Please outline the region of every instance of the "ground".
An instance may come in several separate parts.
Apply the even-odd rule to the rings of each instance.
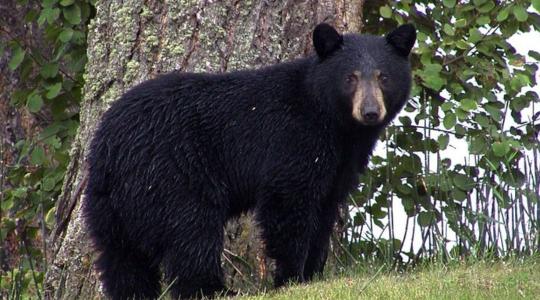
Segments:
[[[306,285],[295,286],[275,292],[264,293],[251,296],[237,297],[238,300],[297,299],[386,299],[494,299],[538,299],[540,292],[540,257],[522,259],[513,259],[506,261],[487,261],[451,263],[447,265],[435,263],[404,272],[386,271],[384,267],[371,267],[363,268],[335,278]]]

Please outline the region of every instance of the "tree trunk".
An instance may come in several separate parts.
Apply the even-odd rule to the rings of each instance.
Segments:
[[[89,27],[88,44],[88,62],[86,69],[84,96],[80,116],[81,122],[78,134],[72,146],[71,161],[66,174],[62,193],[57,204],[57,226],[53,236],[54,247],[49,256],[53,258],[45,280],[45,291],[47,298],[86,299],[102,297],[95,272],[92,266],[93,254],[81,216],[80,203],[86,180],[86,168],[85,157],[92,134],[101,115],[114,100],[131,87],[158,74],[176,69],[199,72],[223,72],[272,64],[304,56],[311,51],[311,31],[318,22],[326,21],[345,31],[360,31],[362,1],[329,0],[323,1],[310,0],[300,1],[210,1],[113,0],[109,1],[98,1],[96,16]],[[226,244],[223,260],[229,285],[245,290],[258,287],[268,272],[267,264],[261,254],[261,246],[256,239],[257,235],[252,220],[248,217],[227,225]]]

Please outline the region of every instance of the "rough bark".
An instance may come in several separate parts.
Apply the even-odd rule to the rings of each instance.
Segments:
[[[62,193],[57,206],[57,226],[54,238],[53,260],[45,280],[46,296],[50,298],[77,299],[99,298],[101,294],[96,274],[92,267],[93,255],[80,214],[81,193],[84,188],[86,172],[85,157],[88,145],[100,116],[114,100],[129,88],[160,73],[176,69],[200,72],[222,72],[271,64],[303,56],[311,51],[311,30],[320,21],[329,22],[346,31],[360,31],[362,1],[318,1],[314,0],[296,1],[237,1],[115,0],[98,2],[96,16],[89,27],[88,46],[88,63],[86,69],[84,96],[81,112],[81,124],[71,152],[71,161],[66,175]],[[261,255],[261,245],[257,239],[257,232],[250,218],[246,217],[227,225],[226,246],[223,262],[226,267],[229,284],[245,289],[258,287],[268,270],[268,264]]]

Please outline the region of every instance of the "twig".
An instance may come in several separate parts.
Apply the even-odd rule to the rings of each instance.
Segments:
[[[368,286],[370,284],[376,279],[379,274],[383,269],[385,267],[384,263],[371,278],[364,284],[360,290],[360,293],[364,291]]]
[[[33,279],[36,290],[37,295],[40,300],[42,299],[35,272],[33,264],[32,259],[27,243],[26,234],[26,229],[23,233],[21,238],[22,238],[23,245],[25,249],[26,253],[29,263],[32,274]]]

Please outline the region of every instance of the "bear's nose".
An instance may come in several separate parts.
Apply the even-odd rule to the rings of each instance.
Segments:
[[[373,124],[377,122],[379,118],[379,114],[377,110],[373,108],[367,108],[369,109],[365,109],[362,116],[366,124]]]

